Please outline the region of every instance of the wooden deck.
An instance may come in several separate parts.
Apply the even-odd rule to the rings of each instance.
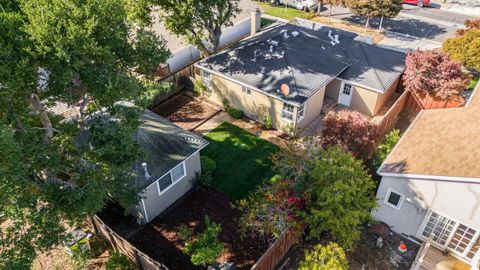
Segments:
[[[471,270],[470,265],[450,255],[444,256],[440,250],[432,246],[428,250],[425,256],[424,260],[420,269],[425,270]]]

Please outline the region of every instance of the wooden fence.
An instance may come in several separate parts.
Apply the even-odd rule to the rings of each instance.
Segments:
[[[466,101],[462,99],[464,98],[451,99],[444,101],[439,100],[435,100],[430,96],[426,96],[421,98],[414,94],[409,91],[404,91],[402,94],[387,112],[383,117],[376,121],[376,122],[381,133],[385,134],[384,133],[388,132],[395,122],[401,112],[405,109],[409,110],[413,112],[418,112],[423,110],[453,108],[462,107]]]
[[[408,102],[411,95],[410,92],[406,91],[402,93],[402,94],[390,108],[387,112],[377,123],[378,128],[381,133],[384,134],[390,130],[390,129],[393,125],[398,117],[398,116],[403,110],[406,106]],[[415,102],[411,105],[415,106],[416,105],[415,100],[412,101]]]
[[[250,270],[272,270],[283,258],[292,245],[299,240],[299,236],[295,234],[287,234],[286,236],[280,239],[277,239],[252,267]]]
[[[123,254],[130,258],[140,269],[147,270],[168,270],[168,268],[162,264],[140,251],[126,240],[115,232],[102,221],[98,216],[94,216],[90,221],[92,227],[94,228],[98,235],[107,240],[108,240],[115,251]]]

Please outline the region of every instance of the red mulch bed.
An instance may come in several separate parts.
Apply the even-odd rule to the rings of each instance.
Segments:
[[[193,227],[195,232],[204,232],[204,216],[207,214],[212,221],[221,225],[222,230],[219,236],[219,240],[225,245],[225,251],[217,258],[217,262],[234,262],[238,269],[249,269],[261,256],[267,250],[269,245],[267,240],[262,238],[250,236],[242,240],[238,228],[238,219],[241,214],[238,210],[230,207],[230,199],[222,193],[211,188],[205,188],[205,189],[188,193],[179,201],[166,210],[166,213],[155,219],[147,226],[130,238],[130,242],[138,248],[153,258],[164,264],[170,269],[204,269],[206,268],[193,266],[190,261],[190,257],[182,253],[181,249],[184,247],[184,243],[179,237],[177,233],[177,227],[183,224]]]
[[[154,108],[152,111],[161,116],[167,119],[186,130],[192,130],[194,129],[205,120],[209,118],[219,111],[219,109],[207,102],[199,98],[195,98],[186,94],[179,94],[168,101]]]

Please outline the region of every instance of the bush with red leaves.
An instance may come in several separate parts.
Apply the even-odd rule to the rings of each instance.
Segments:
[[[324,147],[337,145],[346,150],[352,153],[354,157],[361,158],[365,160],[369,159],[375,149],[376,143],[380,136],[377,126],[361,113],[356,111],[343,110],[338,112],[329,112],[324,118],[325,128],[323,131],[321,139]]]

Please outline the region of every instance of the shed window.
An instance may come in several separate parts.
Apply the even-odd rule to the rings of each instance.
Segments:
[[[171,170],[171,174],[173,182],[175,182],[184,177],[186,173],[185,172],[184,164],[182,161],[182,163],[178,165],[173,169]]]
[[[402,203],[404,198],[404,195],[391,189],[388,189],[387,194],[385,199],[385,203],[390,206],[397,209],[400,209]]]
[[[299,121],[300,121],[304,118],[305,112],[305,103],[304,103],[298,108],[297,119]]]
[[[287,120],[292,121],[293,119],[294,106],[286,103],[283,103],[282,114],[282,118]]]
[[[183,178],[186,174],[185,166],[184,162],[182,162],[171,170],[157,181],[157,186],[159,194],[160,195],[173,184]]]
[[[344,86],[343,90],[343,94],[348,95],[352,94],[351,93],[352,85],[345,83]]]
[[[201,73],[202,81],[206,87],[210,88],[211,86],[212,88],[212,77],[211,73],[204,70],[201,70]]]
[[[242,86],[242,93],[250,95],[251,93],[251,89],[247,88],[249,87]]]

